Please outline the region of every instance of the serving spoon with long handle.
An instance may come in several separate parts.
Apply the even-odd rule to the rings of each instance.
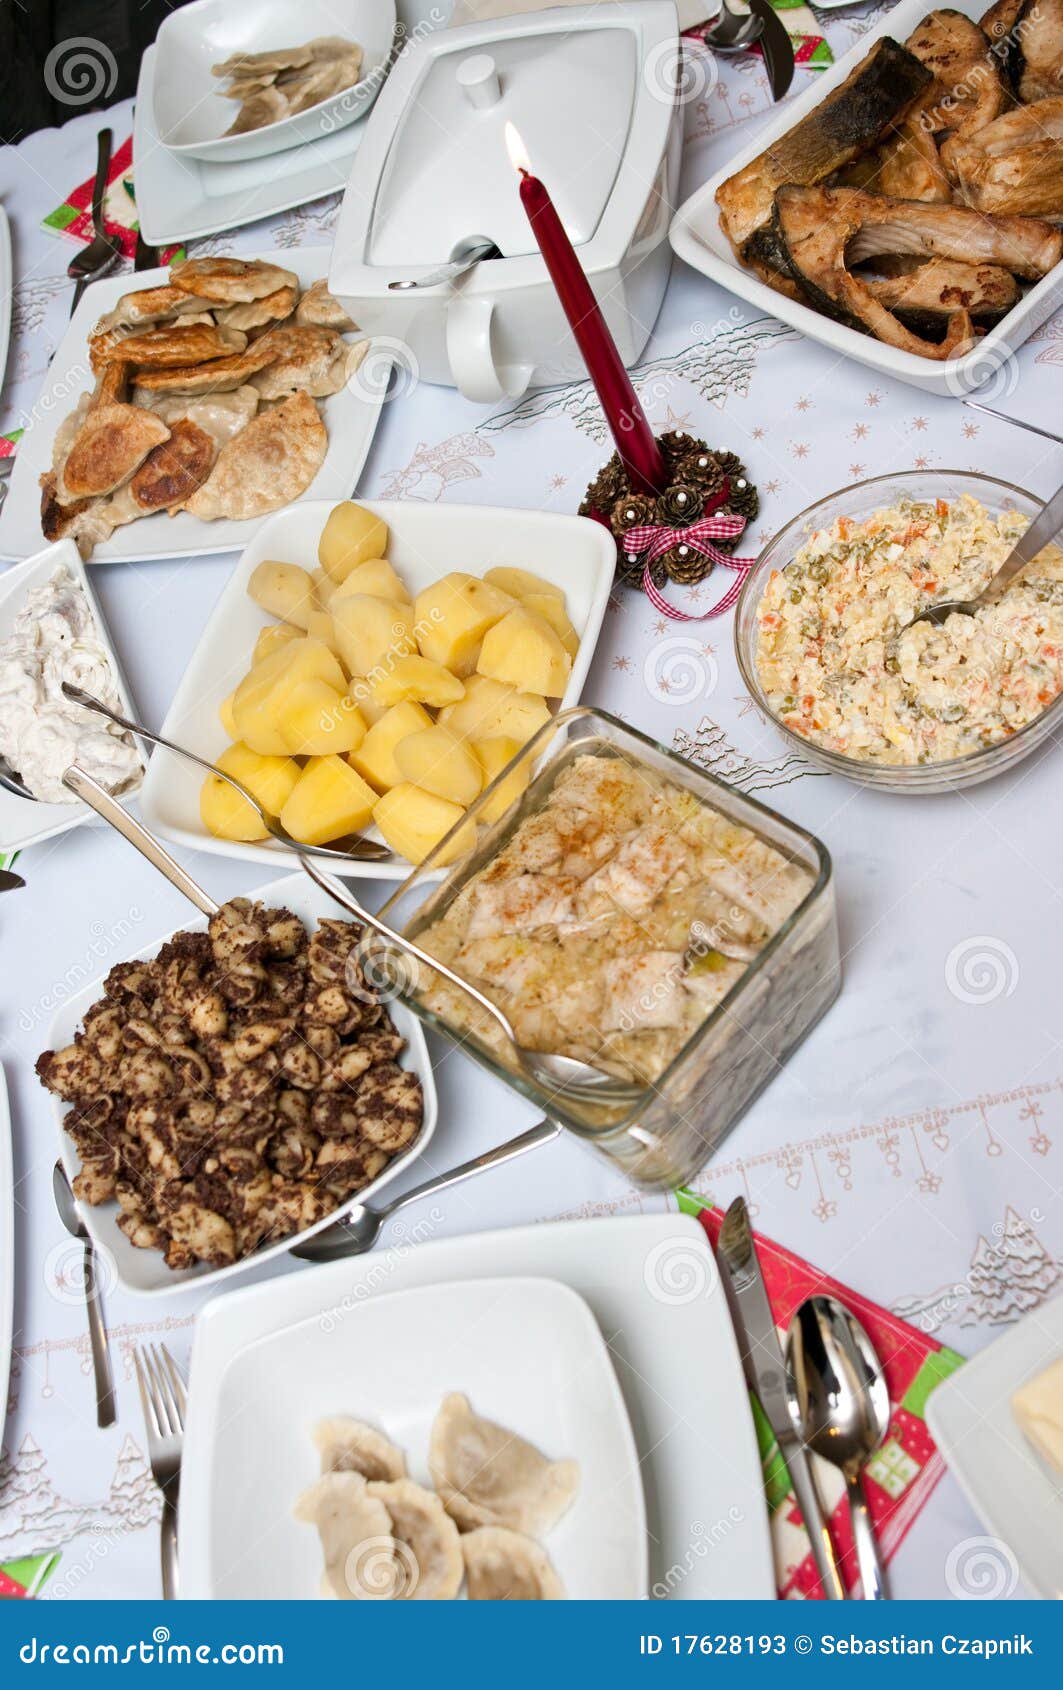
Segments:
[[[980,593],[970,600],[943,601],[930,606],[911,619],[900,632],[923,622],[939,627],[953,614],[972,616],[978,611],[997,604],[1012,581],[1055,537],[1063,526],[1063,488],[1059,489],[1021,535],[1007,558]]]
[[[305,851],[307,847],[288,833],[277,817],[270,813],[241,782],[201,756],[153,731],[71,683],[64,681],[61,689],[65,697],[142,739],[162,747],[194,763],[226,782],[256,810],[268,832],[280,843],[297,852]],[[339,861],[348,860],[376,862],[394,859],[394,853],[387,847],[360,834],[350,834],[327,845],[314,845],[315,854]]]

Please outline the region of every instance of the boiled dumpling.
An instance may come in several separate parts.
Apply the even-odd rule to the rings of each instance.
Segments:
[[[482,1527],[464,1535],[461,1540],[468,1582],[468,1597],[474,1600],[550,1600],[565,1598],[564,1589],[544,1550],[530,1538],[518,1532],[496,1527]]]
[[[552,1462],[519,1435],[475,1414],[464,1394],[452,1393],[443,1399],[432,1429],[429,1450],[429,1464],[434,1482],[447,1510],[463,1531],[482,1526],[503,1526],[534,1535],[547,1531],[570,1506],[579,1485],[579,1465],[571,1460]]]
[[[299,1497],[294,1508],[295,1518],[317,1526],[326,1565],[321,1594],[345,1600],[391,1598],[404,1581],[404,1569],[391,1528],[391,1518],[382,1500],[369,1494],[366,1478],[354,1472],[332,1472],[321,1477]]]
[[[382,1433],[372,1426],[348,1416],[338,1415],[321,1420],[314,1428],[313,1440],[321,1456],[321,1470],[323,1474],[335,1471],[360,1473],[365,1479],[389,1481],[404,1478],[406,1471],[405,1460],[402,1452]]]
[[[404,1575],[402,1586],[395,1591],[397,1597],[416,1599],[454,1599],[462,1583],[464,1564],[458,1530],[436,1495],[407,1478],[401,1478],[393,1482],[372,1482],[367,1486],[369,1495],[382,1502],[390,1518],[392,1534],[397,1541],[396,1554]]]

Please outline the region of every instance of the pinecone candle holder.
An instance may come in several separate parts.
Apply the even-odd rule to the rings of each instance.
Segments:
[[[593,480],[578,510],[610,527],[618,546],[618,577],[627,584],[645,591],[657,609],[671,617],[684,620],[702,620],[670,605],[659,591],[668,581],[689,586],[702,582],[719,562],[735,572],[735,578],[721,599],[703,617],[718,616],[736,600],[744,574],[754,560],[731,556],[749,520],[757,514],[760,498],[735,453],[714,451],[684,431],[672,431],[659,437],[658,444],[669,471],[669,484],[656,496],[632,489],[617,453]]]

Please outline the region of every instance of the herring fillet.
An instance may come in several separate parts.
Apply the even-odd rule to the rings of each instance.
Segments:
[[[881,38],[851,73],[800,122],[780,137],[742,169],[722,183],[715,195],[726,235],[739,255],[752,236],[771,222],[775,191],[786,184],[816,185],[880,139],[933,84],[932,72],[904,47],[888,36]]]

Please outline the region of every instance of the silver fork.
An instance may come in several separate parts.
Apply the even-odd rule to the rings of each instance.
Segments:
[[[185,1384],[177,1367],[165,1344],[136,1346],[134,1360],[146,1428],[149,1460],[153,1478],[163,1496],[163,1513],[161,1527],[161,1567],[164,1600],[176,1599],[178,1592],[178,1555],[177,1532],[179,1487],[186,1406]]]

